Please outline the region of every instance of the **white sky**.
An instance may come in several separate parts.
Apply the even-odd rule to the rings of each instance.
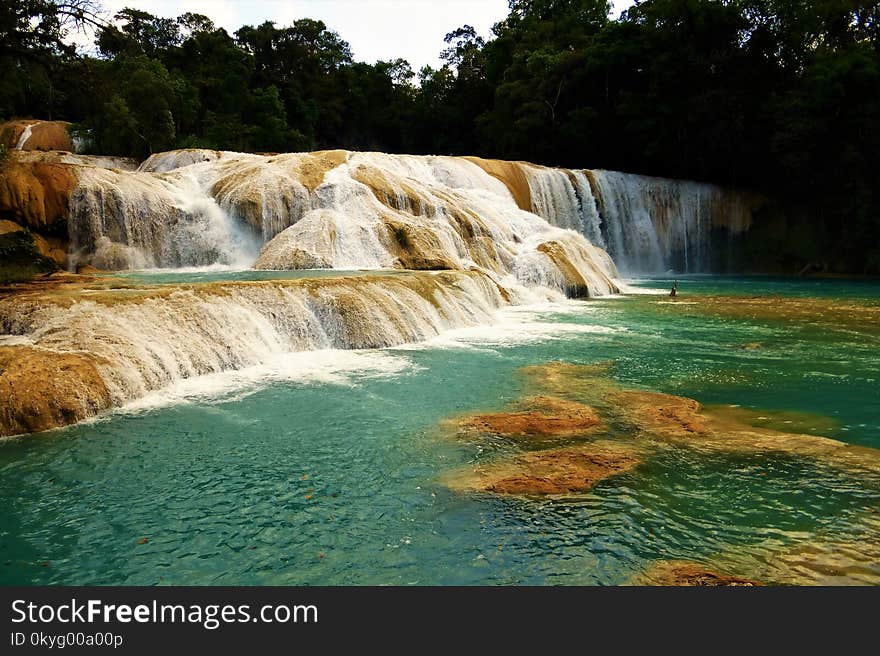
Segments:
[[[471,24],[483,38],[491,35],[491,26],[508,14],[508,0],[98,0],[111,16],[124,7],[136,8],[161,17],[176,17],[188,11],[206,15],[231,34],[244,24],[256,25],[270,19],[282,28],[299,18],[322,19],[328,27],[350,43],[355,60],[369,63],[401,57],[409,61],[415,72],[428,63],[437,68],[445,34],[464,24]],[[632,0],[613,0],[615,18],[623,9],[633,4]]]

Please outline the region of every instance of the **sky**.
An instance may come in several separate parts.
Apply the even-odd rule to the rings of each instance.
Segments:
[[[409,61],[415,71],[425,65],[440,66],[439,53],[445,46],[443,39],[447,33],[464,24],[472,25],[483,38],[491,36],[491,26],[508,14],[508,0],[98,0],[110,17],[124,7],[133,7],[161,17],[176,17],[188,11],[207,15],[219,27],[224,27],[231,34],[244,24],[256,25],[267,20],[273,21],[280,27],[288,25],[298,18],[320,19],[351,45],[355,60],[369,63],[401,57]],[[613,17],[632,4],[632,0],[613,0]]]

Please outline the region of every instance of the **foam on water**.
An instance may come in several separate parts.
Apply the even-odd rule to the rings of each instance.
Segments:
[[[122,413],[135,413],[175,405],[197,402],[225,402],[242,399],[269,384],[287,382],[299,385],[323,384],[328,385],[354,385],[367,380],[397,376],[417,367],[407,359],[386,350],[356,350],[322,349],[312,351],[280,354],[269,363],[232,371],[226,371],[179,380],[168,386],[125,404],[117,410]]]
[[[560,321],[560,317],[588,317],[596,309],[583,303],[560,301],[505,308],[496,312],[491,324],[452,329],[423,342],[398,346],[394,350],[471,349],[481,350],[522,345],[567,338],[575,335],[592,334],[602,335],[625,331],[625,329],[578,322]]]

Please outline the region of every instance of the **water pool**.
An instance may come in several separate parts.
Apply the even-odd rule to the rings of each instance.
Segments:
[[[315,584],[621,584],[657,560],[680,559],[714,562],[770,582],[880,582],[880,567],[874,557],[880,547],[880,480],[870,474],[854,475],[804,458],[741,454],[708,454],[683,448],[665,449],[629,473],[607,479],[587,493],[559,498],[520,498],[453,492],[442,483],[446,472],[511,451],[504,441],[454,439],[440,428],[446,418],[497,409],[527,393],[519,368],[559,360],[576,363],[613,362],[608,375],[619,384],[696,398],[701,402],[804,414],[797,430],[880,449],[880,329],[858,313],[880,305],[880,283],[698,277],[679,280],[678,304],[651,294],[508,311],[499,326],[456,331],[423,345],[369,352],[298,354],[299,377],[230,376],[229,384],[193,386],[84,424],[0,443],[0,581],[4,584],[151,584],[278,585]],[[801,302],[801,314],[779,317],[763,306],[731,314],[722,299],[731,295]],[[645,288],[669,287],[669,279],[637,281]],[[826,311],[826,299],[842,299],[843,306]]]

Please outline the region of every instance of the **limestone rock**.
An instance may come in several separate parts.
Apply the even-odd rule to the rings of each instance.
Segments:
[[[41,431],[73,423],[93,415],[110,406],[110,396],[106,386],[98,371],[97,364],[92,357],[74,353],[60,353],[22,346],[0,346],[0,405],[0,436]]]
[[[29,151],[37,150],[46,151],[56,150],[74,152],[74,144],[69,131],[70,123],[63,121],[41,121],[29,119],[11,121],[0,125],[0,140],[7,148]],[[24,133],[30,128],[29,136]]]
[[[40,161],[21,161],[17,158],[12,158],[0,171],[0,215],[12,218],[21,225],[43,233],[48,232],[66,233],[65,222],[69,213],[70,198],[77,182],[77,178],[74,167],[66,164]]]

